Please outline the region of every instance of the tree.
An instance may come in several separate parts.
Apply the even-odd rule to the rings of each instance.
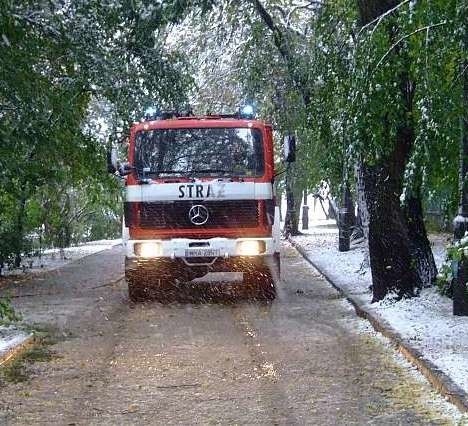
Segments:
[[[275,124],[288,123],[283,129],[288,132],[292,123],[301,135],[301,153],[309,159],[300,170],[301,178],[307,181],[307,174],[327,176],[337,185],[342,175],[352,177],[356,163],[365,181],[365,193],[371,217],[369,238],[374,286],[374,300],[379,300],[391,291],[399,297],[416,296],[421,286],[431,284],[436,271],[423,220],[423,205],[445,192],[454,193],[454,167],[442,171],[435,159],[441,156],[448,165],[454,154],[447,144],[452,138],[444,120],[452,122],[453,109],[444,108],[445,99],[453,99],[439,73],[450,81],[452,65],[459,50],[445,29],[457,28],[453,13],[439,0],[428,5],[404,1],[358,1],[357,8],[349,2],[341,1],[325,3],[315,2],[299,5],[292,1],[250,0],[232,6],[232,2],[218,2],[231,7],[222,10],[236,15],[235,21],[245,36],[245,28],[251,28],[242,50],[244,62],[241,84],[247,92],[262,96],[269,95],[269,100],[262,99],[263,111],[274,117]],[[436,65],[429,67],[432,57],[439,59]]]
[[[184,102],[191,83],[190,76],[184,72],[184,61],[178,52],[167,52],[163,42],[167,25],[181,18],[190,2],[167,2],[154,6],[148,2],[115,2],[110,4],[84,0],[68,3],[57,1],[19,2],[7,0],[0,3],[0,11],[2,76],[0,83],[0,234],[1,245],[0,261],[6,261],[13,256],[17,265],[27,245],[28,235],[50,216],[63,211],[67,198],[57,201],[56,194],[75,194],[80,187],[80,206],[70,202],[67,215],[74,223],[80,215],[96,219],[94,196],[104,197],[110,192],[114,198],[114,211],[118,212],[119,189],[109,177],[103,176],[105,163],[104,144],[109,139],[123,139],[131,122],[141,117],[146,106],[155,102],[168,105]],[[59,232],[64,232],[61,245],[69,242],[71,224],[63,221]],[[106,105],[106,115],[97,118],[94,113],[96,104]],[[98,121],[108,129],[105,135],[98,135],[93,126]],[[38,205],[40,192],[44,205]]]

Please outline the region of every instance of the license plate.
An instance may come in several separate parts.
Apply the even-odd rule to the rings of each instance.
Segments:
[[[217,257],[221,255],[220,250],[221,249],[186,249],[185,252],[185,257]]]

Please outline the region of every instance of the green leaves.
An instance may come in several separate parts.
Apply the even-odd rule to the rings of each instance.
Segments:
[[[453,212],[457,187],[458,119],[462,110],[460,66],[464,59],[462,40],[467,2],[436,0],[429,2],[398,2],[398,7],[360,30],[356,3],[348,0],[303,4],[287,0],[264,0],[260,2],[271,19],[270,26],[254,1],[208,0],[134,1],[130,2],[86,0],[70,1],[0,1],[0,56],[2,73],[0,80],[0,241],[11,241],[11,236],[28,234],[46,220],[46,212],[55,217],[64,205],[54,195],[71,193],[88,208],[94,221],[97,203],[106,198],[106,206],[117,213],[119,190],[114,181],[103,175],[105,167],[104,143],[124,141],[131,123],[140,118],[147,105],[174,107],[193,100],[199,112],[232,110],[245,100],[255,100],[261,115],[276,125],[278,153],[283,132],[296,131],[299,143],[297,187],[312,187],[325,178],[337,189],[343,174],[352,176],[354,163],[362,158],[371,164],[387,158],[400,122],[412,123],[417,134],[405,179],[406,190],[419,181],[427,203]],[[400,73],[407,72],[414,83],[412,111],[402,109]],[[19,233],[20,213],[26,218]],[[0,252],[9,257],[12,251],[4,248]],[[48,199],[50,209],[40,205]],[[27,199],[22,214],[21,199]],[[100,210],[101,220],[109,213]],[[404,48],[405,57],[396,53]],[[1,242],[2,248],[12,244]]]
[[[0,324],[7,324],[14,321],[18,321],[21,320],[21,316],[17,314],[11,304],[10,300],[7,298],[0,298]]]
[[[436,281],[440,294],[452,297],[452,286],[455,278],[456,268],[459,262],[466,261],[468,253],[468,238],[466,236],[458,242],[456,242],[447,246],[447,251],[445,261],[441,267]]]
[[[122,2],[83,0],[66,3],[58,1],[35,1],[17,2],[7,0],[0,3],[0,56],[2,73],[0,85],[0,261],[19,255],[26,246],[28,235],[36,233],[39,226],[46,225],[49,243],[60,244],[58,235],[65,232],[74,239],[91,238],[93,223],[98,223],[101,230],[115,235],[120,209],[119,188],[115,181],[105,173],[105,159],[104,144],[109,140],[124,140],[131,123],[140,118],[148,104],[176,106],[187,99],[187,91],[192,82],[184,67],[184,60],[176,49],[168,50],[165,43],[166,26],[181,19],[192,2],[180,1],[156,3],[150,1]],[[94,122],[101,123],[101,132],[95,131]],[[210,2],[203,2],[203,8],[208,7]]]

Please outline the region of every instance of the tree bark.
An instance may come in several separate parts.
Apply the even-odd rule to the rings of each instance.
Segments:
[[[370,214],[369,227],[369,254],[373,283],[372,287],[373,293],[372,302],[382,300],[389,292],[394,292],[398,298],[416,296],[415,287],[420,288],[422,283],[414,264],[412,253],[412,247],[405,217],[401,208],[397,181],[391,176],[387,167],[381,166],[365,166],[363,168],[363,175],[366,191],[367,206]]]
[[[309,207],[307,203],[308,202],[307,195],[307,189],[304,189],[303,194],[303,198],[302,217],[302,229],[306,231],[309,227]]]
[[[296,206],[293,182],[293,173],[292,166],[289,162],[286,167],[285,178],[286,206],[286,213],[285,218],[284,233],[286,236],[291,235],[299,235],[298,225],[299,221],[298,210]]]
[[[349,185],[347,182],[345,185],[343,196],[343,206],[347,211],[347,226],[350,228],[356,225],[356,222],[355,207],[351,191],[350,190]]]
[[[403,183],[403,177],[410,150],[414,141],[414,133],[411,127],[403,125],[398,129],[393,151],[385,161],[373,166],[364,164],[363,169],[367,206],[370,214],[369,229],[369,251],[373,282],[373,302],[381,300],[389,293],[394,292],[398,298],[415,296],[423,285],[423,281],[418,272],[418,262],[416,256],[416,246],[412,239],[414,233],[409,230],[407,218],[401,206],[400,199]],[[415,222],[415,226],[421,226],[421,222]]]
[[[407,224],[410,241],[410,245],[412,256],[416,264],[416,269],[421,280],[423,287],[428,287],[434,284],[437,274],[437,269],[429,240],[427,234],[424,221],[423,211],[419,184],[416,182],[416,188],[412,190],[405,200],[404,208],[404,212]]]
[[[357,219],[357,225],[361,228],[363,236],[368,241],[369,231],[369,212],[367,208],[365,192],[365,187],[363,177],[363,172],[361,163],[360,162],[355,166],[356,188],[357,208],[358,212]]]
[[[463,237],[467,231],[468,205],[468,107],[468,61],[467,57],[468,49],[468,27],[465,17],[463,44],[463,51],[465,59],[462,66],[463,79],[462,98],[462,107],[460,117],[460,133],[461,137],[460,144],[460,201],[459,212],[454,222],[454,236],[456,240]],[[458,266],[458,278],[452,282],[453,296],[453,315],[468,316],[468,289],[466,284],[468,280],[468,262],[465,255]],[[468,11],[468,6],[465,2],[464,8],[461,11],[461,16],[465,16]]]
[[[16,234],[17,238],[15,240],[15,246],[14,255],[15,253],[14,266],[17,268],[19,268],[21,264],[21,256],[23,247],[24,233],[24,221],[25,217],[26,197],[25,191],[21,195],[19,202],[19,206],[16,219]]]

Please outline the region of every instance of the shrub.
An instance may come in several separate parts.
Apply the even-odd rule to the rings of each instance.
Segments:
[[[5,297],[1,298],[0,299],[0,324],[2,323],[6,323],[21,320],[20,316],[16,313],[14,309],[11,305],[11,303],[9,299]]]
[[[447,254],[444,262],[437,277],[437,285],[440,293],[445,296],[452,297],[452,290],[453,282],[456,276],[457,271],[455,269],[460,261],[467,261],[468,257],[468,233],[466,233],[464,237],[459,241],[447,246]]]

